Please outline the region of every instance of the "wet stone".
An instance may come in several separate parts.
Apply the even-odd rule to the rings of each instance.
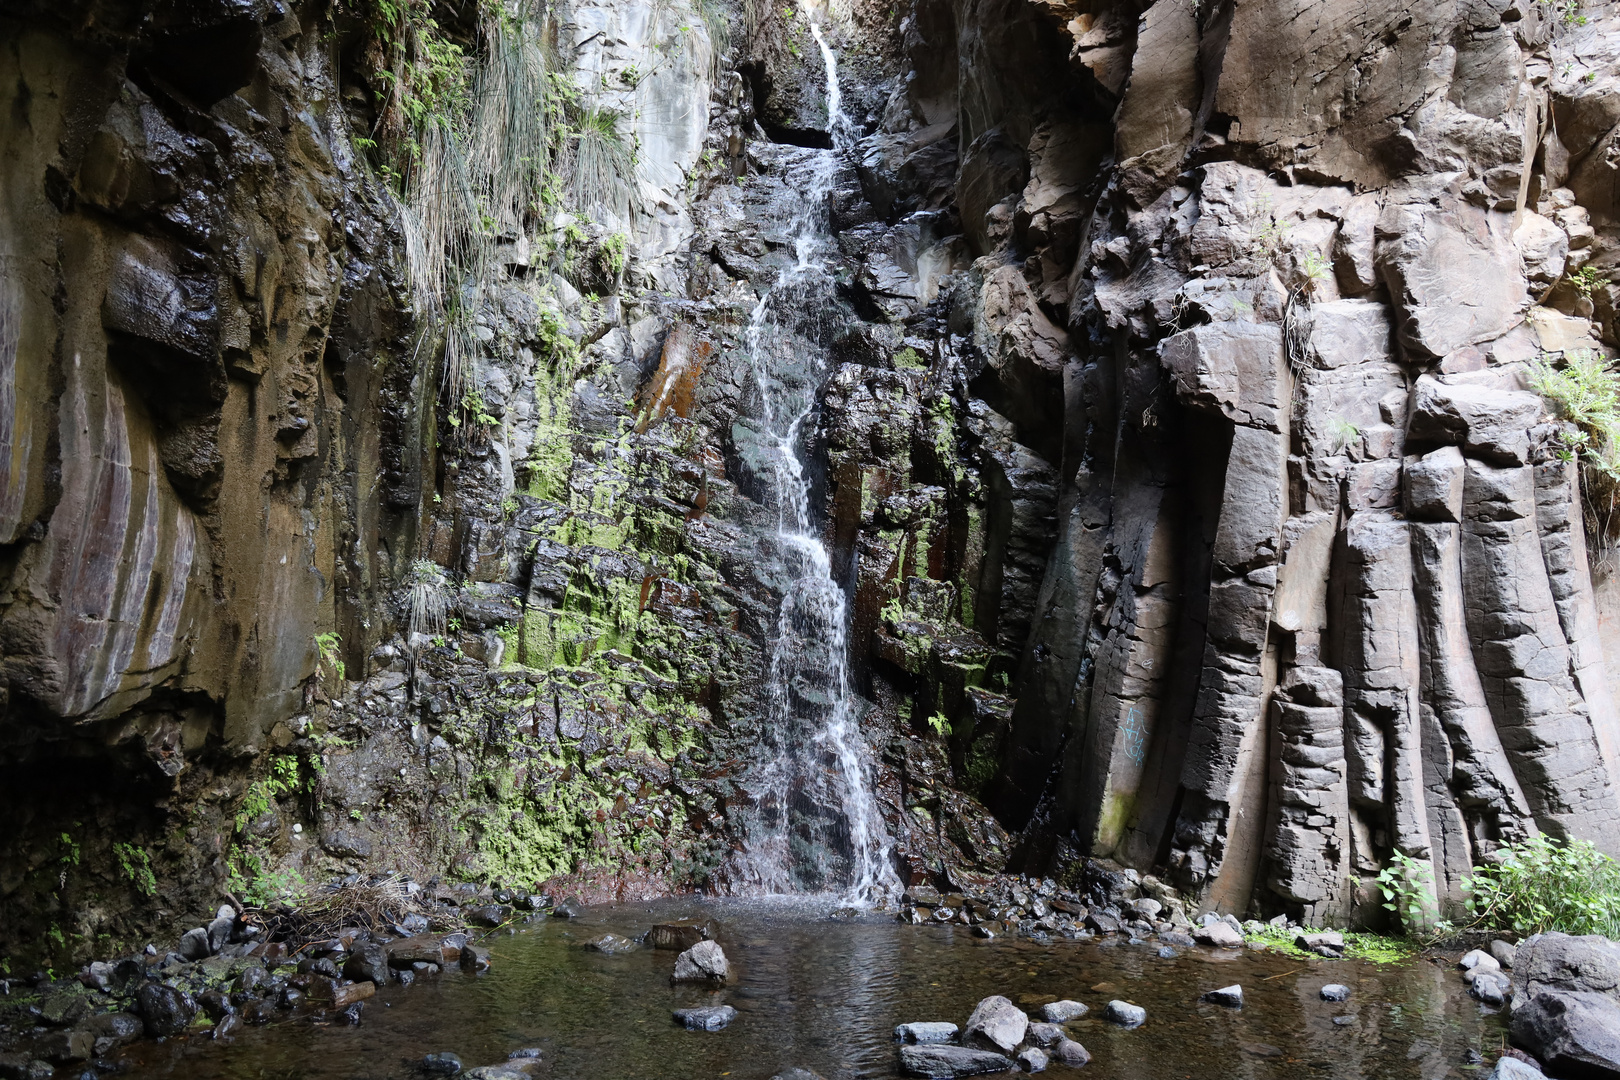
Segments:
[[[424,1072],[435,1075],[453,1075],[462,1071],[463,1063],[459,1056],[452,1052],[444,1051],[425,1055],[421,1063],[421,1068]]]
[[[674,1021],[692,1031],[718,1031],[728,1026],[737,1015],[736,1010],[730,1005],[680,1009],[674,1010],[672,1014]]]
[[[963,1043],[1011,1053],[1023,1042],[1028,1024],[1028,1016],[1003,996],[993,995],[980,1001],[969,1018],[963,1032]]]
[[[638,947],[637,942],[616,934],[608,933],[585,943],[584,948],[609,955],[617,955],[635,951]]]
[[[941,1044],[903,1045],[899,1052],[901,1070],[908,1075],[929,1078],[952,1078],[1008,1071],[1015,1067],[1013,1060],[999,1053],[967,1047]]]
[[[1049,1047],[1066,1037],[1063,1029],[1058,1023],[1038,1022],[1029,1024],[1027,1035],[1027,1040],[1040,1047]]]
[[[894,1029],[894,1037],[897,1041],[909,1043],[938,1043],[947,1042],[955,1037],[959,1029],[956,1024],[947,1022],[913,1022],[899,1025]]]
[[[1078,1018],[1090,1010],[1087,1006],[1080,1002],[1068,999],[1064,999],[1043,1005],[1040,1011],[1042,1018],[1049,1023],[1058,1024],[1064,1023]]]
[[[1208,991],[1202,995],[1202,1000],[1207,1002],[1232,1008],[1241,1008],[1243,1004],[1243,991],[1241,985],[1234,984],[1229,986]]]
[[[1127,1028],[1133,1028],[1143,1025],[1147,1016],[1145,1008],[1117,999],[1109,1002],[1105,1010],[1104,1018],[1111,1022]]]
[[[1037,1047],[1023,1049],[1017,1056],[1018,1067],[1024,1072],[1031,1073],[1044,1071],[1049,1063],[1049,1056],[1045,1051]]]
[[[1333,1002],[1341,1002],[1348,999],[1351,992],[1349,987],[1342,984],[1334,984],[1324,985],[1320,991],[1321,1000]]]
[[[676,983],[687,982],[702,982],[723,983],[728,976],[729,967],[722,949],[715,941],[702,941],[683,952],[677,959],[671,981]]]

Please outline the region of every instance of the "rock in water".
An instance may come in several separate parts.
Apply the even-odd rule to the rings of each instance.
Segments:
[[[724,983],[729,975],[728,963],[721,947],[715,941],[702,941],[680,954],[677,959],[671,981],[676,983],[687,982],[705,982]]]
[[[1044,1020],[1050,1023],[1064,1023],[1078,1018],[1088,1012],[1088,1006],[1077,1001],[1066,999],[1045,1004],[1041,1008],[1041,1014]]]
[[[1043,1022],[1029,1024],[1027,1040],[1042,1048],[1050,1047],[1066,1037],[1063,1028],[1058,1024]]]
[[[436,1075],[454,1075],[462,1071],[463,1063],[459,1056],[452,1052],[444,1051],[425,1055],[421,1063],[421,1067],[424,1072]]]
[[[1333,1002],[1341,1002],[1348,999],[1351,992],[1349,987],[1342,984],[1327,984],[1322,987],[1319,993],[1322,1000]]]
[[[356,982],[367,981],[383,986],[388,980],[389,970],[387,954],[382,945],[372,942],[357,945],[345,962],[342,969],[343,976]]]
[[[1518,946],[1512,982],[1513,1004],[1509,1028],[1514,1043],[1535,1055],[1552,1073],[1614,1077],[1620,1074],[1620,945],[1599,936],[1572,937],[1558,932],[1537,935]]]
[[[1022,1050],[1017,1056],[1017,1060],[1020,1070],[1029,1073],[1044,1071],[1049,1063],[1049,1057],[1045,1051],[1036,1047],[1032,1047]]]
[[[1104,1016],[1107,1020],[1127,1028],[1137,1027],[1144,1023],[1147,1015],[1144,1007],[1116,999],[1109,1002],[1106,1008]]]
[[[1542,1072],[1511,1056],[1503,1056],[1484,1080],[1547,1080]]]
[[[191,997],[183,991],[158,983],[149,983],[141,986],[137,993],[135,1010],[142,1018],[147,1036],[154,1037],[173,1035],[183,1032],[196,1016],[197,1008]]]
[[[1234,984],[1229,986],[1208,991],[1202,995],[1202,1000],[1212,1003],[1233,1008],[1241,1008],[1243,1004],[1243,991],[1240,985]]]
[[[1051,1054],[1053,1059],[1065,1065],[1077,1067],[1086,1065],[1090,1061],[1091,1056],[1084,1046],[1075,1040],[1064,1038],[1053,1047]]]
[[[939,1043],[948,1042],[955,1037],[959,1029],[956,1024],[947,1022],[914,1022],[898,1025],[894,1030],[894,1036],[897,1041],[916,1044],[923,1043]]]
[[[1013,1060],[999,1053],[962,1046],[935,1044],[903,1045],[899,1052],[901,1068],[907,1075],[941,1079],[1008,1071],[1015,1067]]]
[[[618,955],[636,950],[638,946],[634,941],[616,934],[608,933],[585,943],[585,948],[609,955]]]
[[[680,920],[671,922],[656,924],[652,927],[648,936],[648,942],[654,949],[681,951],[688,949],[702,941],[711,939],[713,935],[708,925],[694,920]]]
[[[721,1006],[699,1007],[674,1010],[672,1014],[675,1022],[682,1024],[686,1029],[696,1031],[717,1031],[726,1027],[737,1015],[736,1011],[730,1004]]]
[[[1491,954],[1497,961],[1500,967],[1507,970],[1513,969],[1517,951],[1514,945],[1506,941],[1498,939],[1491,942],[1490,949]]]
[[[1028,1023],[1028,1016],[1003,996],[993,995],[980,1001],[969,1018],[963,1032],[963,1043],[1011,1054],[1023,1042]]]

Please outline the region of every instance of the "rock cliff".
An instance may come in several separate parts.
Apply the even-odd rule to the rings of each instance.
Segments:
[[[761,771],[784,752],[831,769],[825,746],[782,747],[767,684],[788,592],[759,425],[766,379],[791,381],[818,403],[792,437],[809,470],[808,506],[847,604],[847,663],[860,746],[901,880],[1021,869],[1058,875],[1086,855],[1153,872],[1210,908],[1339,923],[1380,917],[1368,884],[1396,850],[1431,863],[1443,898],[1499,843],[1540,831],[1620,852],[1612,531],[1576,429],[1534,389],[1540,373],[1615,345],[1620,10],[1502,0],[1396,9],[1348,0],[1136,4],[961,0],[764,7],[613,0],[426,11],[477,90],[443,131],[470,131],[463,160],[426,127],[402,183],[381,146],[400,115],[375,11],[284,0],[153,0],[49,6],[5,3],[0,140],[0,809],[0,953],[71,955],[191,921],[223,892],[268,897],[298,879],[390,870],[628,895],[762,887],[743,852],[764,827],[786,829],[792,888],[836,888],[850,879],[848,810],[811,783],[772,810]],[[802,255],[782,211],[826,147],[839,147],[825,203],[830,289],[782,332],[801,368],[761,373],[756,310]],[[454,161],[489,181],[465,234],[436,233],[420,177]],[[836,130],[822,43],[831,51],[846,130]],[[792,709],[814,710],[815,687],[795,684]]]

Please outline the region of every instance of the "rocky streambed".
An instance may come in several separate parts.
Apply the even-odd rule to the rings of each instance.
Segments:
[[[200,1023],[161,1039],[136,1038],[87,1062],[57,1068],[58,1077],[98,1068],[133,1078],[169,1076],[200,1080],[296,1076],[310,1080],[426,1076],[428,1055],[440,1070],[559,1077],[772,1077],[803,1068],[827,1078],[925,1073],[959,1046],[986,1054],[985,1038],[1002,1037],[1007,1062],[1034,1047],[1022,1064],[1062,1075],[1083,1058],[1086,1076],[1179,1079],[1194,1076],[1438,1078],[1484,1075],[1505,1044],[1506,1013],[1470,997],[1453,952],[1387,965],[1194,943],[1168,948],[1157,935],[985,936],[966,923],[902,924],[890,914],[856,914],[832,901],[680,901],[582,908],[575,918],[537,917],[475,940],[486,964],[448,964],[407,986],[391,979],[375,985],[356,1023],[331,1006],[274,1009],[265,1024],[232,1026],[220,1038]],[[690,941],[652,928],[692,919],[724,953],[725,981],[711,980],[714,956],[686,957],[702,968],[696,981],[671,981]],[[5,1038],[49,1020],[15,996]],[[676,1012],[704,1008],[725,1019],[717,1031]],[[1220,990],[1241,986],[1241,1007]],[[265,975],[289,979],[290,968]]]

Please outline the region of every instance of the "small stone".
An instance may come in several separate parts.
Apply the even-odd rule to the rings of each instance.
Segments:
[[[1539,1070],[1513,1057],[1504,1055],[1496,1062],[1495,1066],[1484,1080],[1545,1080],[1544,1074]]]
[[[1355,1017],[1351,1015],[1342,1015],[1333,1018],[1332,1022],[1337,1026],[1349,1026],[1355,1022]]]
[[[1053,1047],[1051,1052],[1054,1059],[1065,1065],[1077,1067],[1086,1065],[1092,1057],[1083,1045],[1072,1039],[1064,1038]]]
[[[1202,1000],[1212,1003],[1232,1008],[1241,1008],[1243,1004],[1243,991],[1241,985],[1235,984],[1229,986],[1208,991],[1202,995]]]
[[[1023,1050],[1017,1055],[1017,1060],[1020,1070],[1029,1073],[1044,1071],[1049,1063],[1049,1056],[1045,1051],[1037,1047],[1031,1047]]]
[[[191,997],[183,991],[158,983],[149,982],[141,986],[137,992],[135,1010],[142,1018],[147,1036],[153,1037],[173,1035],[184,1032],[196,1016],[197,1008]]]
[[[1181,954],[1174,948],[1165,944],[1158,949],[1157,954],[1161,959],[1172,959],[1176,958]]]
[[[553,917],[564,918],[577,918],[582,917],[585,911],[585,906],[576,896],[570,896],[555,906],[552,911]]]
[[[508,1055],[508,1060],[540,1059],[542,1051],[538,1048],[529,1047],[515,1050]]]
[[[421,1063],[422,1070],[435,1075],[454,1075],[462,1071],[463,1063],[459,1056],[452,1052],[445,1051],[426,1054]]]
[[[629,939],[612,933],[608,933],[585,943],[585,948],[609,955],[617,955],[633,951],[638,948],[637,944]]]
[[[1499,962],[1490,954],[1478,949],[1474,949],[1464,954],[1459,962],[1459,967],[1468,972],[1501,970]]]
[[[1513,969],[1517,951],[1516,946],[1504,940],[1498,939],[1492,941],[1490,945],[1490,953],[1495,958],[1502,969],[1509,970]]]
[[[1351,992],[1349,987],[1342,984],[1327,984],[1322,987],[1319,993],[1322,1000],[1333,1002],[1341,1002],[1348,999]]]
[[[1104,1018],[1109,1021],[1127,1028],[1134,1028],[1144,1024],[1147,1015],[1145,1008],[1125,1001],[1116,999],[1109,1002],[1105,1009]]]
[[[673,1010],[672,1016],[675,1022],[682,1024],[687,1030],[698,1031],[717,1031],[726,1027],[737,1015],[736,1011],[730,1004],[720,1006],[702,1007]]]
[[[233,1014],[222,1017],[212,1030],[212,1038],[218,1041],[227,1041],[240,1032],[244,1026],[242,1019],[238,1015]]]
[[[923,1043],[937,1043],[948,1042],[954,1038],[959,1030],[957,1024],[946,1022],[914,1022],[898,1025],[894,1030],[894,1037],[897,1041],[916,1044]]]
[[[653,925],[648,936],[648,943],[655,949],[663,950],[684,951],[704,940],[710,940],[713,936],[709,924],[691,920],[681,920]]]
[[[214,951],[210,944],[208,931],[200,926],[184,932],[175,950],[187,961],[199,961],[212,955]]]
[[[1014,1067],[1014,1061],[1000,1053],[968,1047],[943,1044],[903,1045],[899,1051],[901,1070],[909,1075],[943,1079],[1007,1071]]]
[[[1047,1023],[1060,1024],[1065,1023],[1078,1018],[1088,1011],[1088,1006],[1080,1002],[1068,999],[1064,999],[1042,1005],[1040,1012],[1042,1017]]]
[[[683,952],[678,956],[671,979],[673,983],[688,982],[702,982],[725,983],[729,973],[727,960],[719,944],[713,941],[702,941]]]

